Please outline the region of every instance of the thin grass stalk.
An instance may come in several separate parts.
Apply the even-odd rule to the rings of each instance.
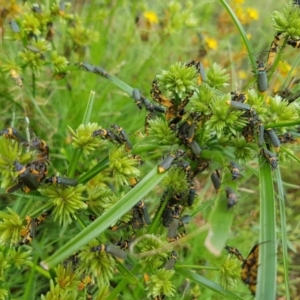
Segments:
[[[204,277],[189,270],[175,267],[175,269],[176,273],[184,277],[189,279],[202,286],[211,290],[222,297],[222,299],[233,299],[237,300],[237,299],[241,300],[245,299],[230,291],[226,290],[220,285]]]
[[[157,172],[157,166],[142,179],[142,180],[121,199],[107,211],[84,229],[73,238],[65,244],[59,249],[51,256],[40,264],[46,269],[52,268],[69,256],[98,236],[119,219],[125,212],[129,210],[141,199],[147,194],[164,178],[167,173],[159,174]]]
[[[259,156],[259,163],[260,167],[259,169],[260,191],[260,235],[259,258],[259,262],[257,282],[256,299],[262,300],[274,300],[276,297],[276,272],[277,268],[276,241],[276,225],[275,204],[274,187],[272,177],[272,173],[270,165],[265,160],[263,156]]]
[[[253,54],[254,52],[250,43],[247,37],[247,35],[242,25],[237,17],[231,8],[227,3],[225,0],[219,0],[220,2],[224,7],[227,11],[228,13],[231,17],[239,32],[245,46],[248,53],[249,58],[252,66],[252,69],[256,71],[257,70],[256,66],[256,62],[255,58]]]
[[[282,179],[281,178],[281,173],[279,169],[277,169],[275,173],[277,181],[278,198],[279,202],[280,221],[281,225],[280,227],[281,231],[281,238],[282,250],[283,260],[284,274],[285,290],[285,294],[286,300],[290,300],[290,292],[289,288],[290,286],[289,275],[288,254],[288,242],[286,228],[286,219],[285,202],[285,198]]]
[[[74,149],[72,155],[68,171],[68,177],[73,178],[75,174],[77,165],[80,157],[83,151],[83,149]],[[93,91],[91,91],[86,108],[82,122],[82,124],[87,125],[87,123],[89,123],[93,107],[95,94]]]

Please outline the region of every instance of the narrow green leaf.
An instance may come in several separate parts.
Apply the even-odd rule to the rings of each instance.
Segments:
[[[83,151],[83,149],[74,149],[72,155],[68,171],[68,177],[73,178],[77,167],[78,161]]]
[[[287,122],[276,123],[266,124],[264,125],[266,129],[267,128],[274,128],[285,127],[289,127],[293,126],[298,125],[300,124],[300,120],[295,120],[297,121]]]
[[[233,212],[233,208],[228,208],[227,200],[225,191],[221,190],[218,195],[215,201],[215,205],[211,214],[208,222],[209,224],[209,228],[207,237],[205,241],[205,245],[209,251],[215,255],[219,256],[224,248],[227,239],[230,232],[231,225],[233,220],[234,213]]]
[[[283,261],[284,270],[285,290],[285,294],[286,300],[290,300],[290,291],[289,287],[290,287],[289,275],[288,254],[288,242],[286,228],[286,220],[285,201],[283,185],[281,177],[281,173],[279,169],[277,169],[276,172],[277,186],[279,203],[280,213],[280,219],[281,227],[280,225],[281,233],[281,238]]]
[[[90,121],[91,114],[93,109],[95,94],[95,92],[93,91],[91,91],[90,94],[87,105],[85,113],[83,119],[82,123],[85,125],[87,125]]]
[[[140,280],[133,275],[132,272],[127,269],[122,263],[117,260],[116,259],[116,264],[119,271],[124,277],[125,278],[127,279],[129,283],[133,284],[137,284],[141,285],[140,282]]]
[[[113,290],[108,296],[106,299],[107,300],[115,300],[118,295],[128,284],[128,278],[126,277],[125,276],[122,280]],[[139,269],[140,271],[141,266],[138,264],[136,264],[131,271],[132,274],[135,274]]]
[[[73,178],[75,174],[76,168],[78,164],[79,159],[83,151],[83,149],[74,149],[72,155],[68,171],[68,176],[71,178]],[[91,91],[86,108],[82,123],[85,125],[90,121],[90,117],[93,109],[94,102],[95,92]]]
[[[259,260],[258,277],[257,284],[256,299],[273,300],[276,298],[276,269],[277,265],[276,244],[276,224],[274,187],[273,184],[271,167],[265,160],[263,156],[259,156],[259,162],[260,166],[259,170],[260,188],[260,237]]]
[[[110,209],[98,218],[68,242],[64,246],[59,249],[50,257],[41,263],[42,266],[47,269],[52,268],[76,251],[98,236],[112,224],[118,220],[123,214],[129,210],[150,191],[164,178],[167,172],[162,174],[158,174],[156,166],[142,180]]]
[[[250,43],[247,37],[247,35],[242,25],[237,17],[231,8],[227,3],[225,0],[220,0],[220,2],[224,7],[227,11],[229,15],[230,15],[238,30],[246,48],[249,56],[253,71],[254,70],[256,70],[256,62],[255,58],[253,54],[254,52]]]
[[[102,171],[109,166],[109,160],[108,156],[107,156],[95,166],[90,170],[83,175],[78,179],[78,183],[82,183],[83,184],[87,182],[98,174]]]
[[[237,300],[238,299],[242,300],[245,299],[235,294],[234,293],[224,289],[222,286],[204,277],[186,269],[179,268],[175,268],[176,273],[181,275],[213,291],[223,297],[222,299],[233,299]]]

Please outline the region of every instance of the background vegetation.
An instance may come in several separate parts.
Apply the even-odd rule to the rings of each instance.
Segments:
[[[231,1],[228,8],[225,1],[164,1],[121,1],[79,1],[72,3],[41,1],[38,5],[30,1],[1,1],[1,28],[2,36],[0,66],[0,117],[3,129],[12,126],[25,136],[31,132],[48,143],[50,154],[48,175],[57,174],[77,179],[81,185],[69,188],[42,183],[40,189],[26,194],[20,191],[10,194],[4,192],[18,177],[13,163],[16,159],[27,164],[35,154],[2,135],[0,147],[1,194],[0,231],[1,236],[0,283],[0,299],[128,299],[162,298],[163,294],[172,299],[251,299],[253,295],[240,279],[241,262],[222,249],[226,244],[238,248],[245,258],[255,244],[262,243],[263,259],[261,278],[272,279],[272,273],[276,282],[259,281],[257,299],[294,299],[300,299],[299,282],[299,263],[298,166],[297,126],[299,118],[299,109],[296,96],[289,126],[283,124],[279,111],[286,112],[285,106],[261,112],[265,124],[276,127],[278,134],[288,131],[294,134],[295,142],[281,147],[279,154],[279,167],[274,172],[259,153],[257,142],[241,147],[241,156],[237,155],[238,146],[230,142],[235,126],[219,130],[213,127],[213,140],[207,143],[203,154],[211,166],[194,179],[197,195],[193,207],[185,207],[184,213],[192,216],[191,222],[185,226],[186,236],[172,244],[170,249],[166,240],[167,229],[162,226],[158,215],[160,201],[165,190],[177,182],[186,185],[185,177],[172,171],[158,174],[157,167],[161,160],[177,148],[167,138],[171,136],[163,125],[153,123],[149,135],[145,134],[145,121],[148,111],[138,108],[131,96],[132,88],[138,88],[148,100],[154,76],[178,62],[201,61],[207,72],[211,85],[221,95],[230,101],[230,92],[240,90],[267,105],[278,91],[288,88],[294,96],[299,92],[297,85],[299,50],[285,45],[288,37],[300,38],[298,33],[287,34],[280,56],[268,72],[269,82],[267,92],[260,96],[256,91],[256,60],[265,60],[275,33],[281,31],[274,11],[283,12],[293,7],[291,2],[281,3],[251,1]],[[91,138],[91,133],[98,128],[109,128],[112,124],[117,124],[125,129],[133,145],[132,153],[140,155],[145,164],[140,166],[122,147],[98,138]],[[142,237],[134,250],[141,252],[158,249],[143,258],[135,256],[127,249],[128,257],[123,261],[108,253],[91,252],[92,247],[102,244],[115,245],[121,238],[125,240],[133,235],[136,239]],[[132,216],[132,207],[141,199],[145,200],[152,221],[151,225],[135,230],[130,226],[113,232],[109,227],[121,220],[128,223]],[[226,200],[225,183],[231,181],[228,160],[236,160],[242,167],[242,177],[231,183],[238,196],[238,203],[230,209],[219,209],[216,204]],[[36,218],[49,209],[53,210],[38,227],[31,243],[19,245],[23,238],[22,231],[28,227],[26,216]],[[112,76],[110,80],[79,67],[82,61],[102,67]],[[222,172],[222,186],[219,193],[215,192],[210,177],[215,168]],[[172,250],[176,250],[178,257],[175,269],[166,271],[163,267],[170,257]],[[212,229],[219,241],[208,242],[208,232]],[[130,178],[141,180],[135,188],[130,187]],[[213,71],[215,62],[225,71]],[[195,111],[196,105],[189,104],[187,111]],[[12,19],[21,31],[16,30],[11,23]],[[99,217],[94,221],[90,220],[89,215]],[[84,282],[86,276],[90,276],[91,282]],[[223,80],[221,84],[216,84],[218,77]],[[154,234],[155,238],[147,238],[147,234]],[[236,25],[234,15],[241,22]],[[288,86],[293,77],[294,83]],[[151,277],[145,280],[145,274]]]

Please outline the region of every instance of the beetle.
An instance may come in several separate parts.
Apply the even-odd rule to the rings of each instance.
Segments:
[[[143,222],[144,223],[148,225],[151,223],[151,220],[146,206],[143,200],[140,200],[133,208],[133,210],[136,210],[141,218],[142,218]]]
[[[230,91],[231,97],[231,101],[239,102],[244,103],[244,102],[246,99],[245,93],[241,93],[238,91],[232,91],[231,93]]]
[[[58,184],[66,186],[76,186],[78,183],[78,181],[74,179],[66,177],[62,177],[53,175],[53,176],[47,178],[43,181],[47,184],[47,183],[52,184]]]
[[[49,156],[49,147],[45,141],[36,137],[32,138],[29,143],[31,147],[39,151],[38,158],[39,159],[43,161],[44,161],[48,162]]]
[[[121,238],[116,244],[116,246],[120,247],[123,250],[125,250],[129,248],[130,246],[130,245],[134,239],[135,238],[134,234],[130,236],[130,237],[123,241],[122,238],[121,236]]]
[[[216,191],[218,193],[220,189],[221,185],[221,177],[219,171],[216,169],[211,175],[211,180]]]
[[[188,194],[187,202],[188,206],[192,206],[194,202],[195,198],[197,195],[195,187],[193,183],[190,183]]]
[[[0,131],[0,136],[2,136],[2,135],[6,137],[7,138],[14,139],[21,143],[26,141],[25,138],[14,128],[10,127],[5,129],[4,129]]]
[[[170,242],[176,240],[177,236],[177,231],[180,225],[180,220],[177,218],[173,218],[170,223],[168,227],[167,240]]]
[[[164,96],[159,88],[158,83],[158,82],[155,78],[152,83],[152,90],[151,88],[150,94],[154,101],[155,101],[164,106],[168,108],[173,107],[175,102],[174,101],[173,99],[170,99]]]
[[[263,62],[261,61],[257,61],[258,66],[257,67],[257,87],[259,91],[259,92],[263,93],[267,90],[268,86],[268,80],[267,76],[266,69]]]
[[[293,47],[294,48],[300,48],[300,39],[295,40],[293,39],[289,39],[287,42],[287,44]]]
[[[196,175],[201,173],[205,171],[209,166],[209,161],[204,159],[199,159],[198,161],[197,159],[197,164],[193,172],[191,173],[193,173],[193,177],[197,176]]]
[[[10,26],[12,31],[15,33],[20,33],[20,28],[18,24],[15,20],[10,20],[9,23]]]
[[[240,102],[231,100],[232,101],[226,101],[226,104],[234,108],[238,108],[237,109],[250,111],[251,110],[251,106],[245,103]]]
[[[185,153],[186,152],[180,149],[174,154],[170,153],[167,157],[162,160],[158,166],[158,172],[161,173],[162,173],[168,170],[172,165],[174,161],[175,160],[179,157],[184,155]]]
[[[19,189],[20,187],[26,193],[27,193],[31,190],[35,190],[39,188],[40,182],[39,177],[31,172],[30,173],[30,168],[26,167],[18,162],[19,161],[15,161],[14,164],[15,170],[17,171],[18,175],[18,183],[10,187],[6,190],[7,193],[11,193]]]
[[[278,164],[278,159],[276,155],[277,154],[272,153],[272,152],[265,148],[261,148],[260,153],[260,154],[264,156],[267,161],[271,166],[272,170],[276,169]]]
[[[235,163],[236,162],[230,161],[228,165],[229,170],[231,171],[232,179],[233,180],[235,180],[241,177],[242,176],[240,171],[241,171],[240,167]]]
[[[94,72],[95,68],[94,66],[90,64],[85,62],[82,62],[79,64],[81,68],[82,66],[86,71],[90,72]]]
[[[119,140],[120,140],[125,143],[125,149],[127,152],[131,150],[132,150],[132,145],[127,134],[123,128],[115,124],[114,124],[110,126],[114,129],[115,129],[118,134]]]
[[[173,251],[172,250],[171,255],[167,262],[165,263],[164,267],[167,271],[168,270],[174,269],[174,267],[178,258],[178,256],[176,252],[177,251]]]
[[[10,73],[9,71],[11,77],[19,87],[23,87],[23,81],[21,77],[17,72],[16,70],[12,69],[11,68]]]
[[[255,295],[256,291],[257,277],[258,266],[259,252],[259,244],[255,244],[248,255],[244,260],[242,265],[241,276],[242,281],[249,286],[249,288],[252,294]]]
[[[227,204],[228,208],[230,208],[234,206],[237,202],[237,196],[233,189],[229,187],[227,187],[225,188],[227,199]]]
[[[41,7],[37,4],[33,4],[32,7],[32,12],[39,14],[43,13],[42,12],[42,11]]]
[[[163,211],[161,216],[162,220],[162,225],[165,227],[169,227],[171,223],[174,218],[179,219],[179,210],[178,201],[175,202],[177,203],[171,203],[169,202]],[[162,200],[168,194],[168,190],[167,189],[163,195]]]
[[[274,40],[272,41],[270,49],[268,53],[267,62],[268,69],[270,69],[272,66],[274,62],[277,53],[278,47],[279,49],[280,38],[281,32],[277,33],[276,33],[274,37]]]
[[[237,258],[238,259],[243,262],[244,260],[243,256],[242,255],[238,249],[233,247],[231,247],[226,245],[225,248],[228,252],[229,253],[236,256]]]
[[[46,25],[47,25],[47,31],[45,39],[46,39],[46,40],[51,42],[53,40],[55,32],[54,29],[53,22],[49,21]]]
[[[285,132],[287,133],[282,134],[284,135],[279,135],[278,138],[281,144],[288,143],[294,143],[296,141],[291,133]]]
[[[124,143],[123,142],[119,137],[120,136],[115,135],[111,130],[105,129],[97,129],[99,130],[95,130],[92,134],[92,137],[100,136],[101,138],[109,140],[113,142],[114,141],[120,144]]]
[[[36,231],[36,224],[35,220],[28,216],[25,217],[27,218],[25,218],[27,222],[25,230],[23,230],[21,231],[21,235],[23,238],[21,242],[18,244],[23,245],[25,245],[31,242],[35,235]]]
[[[265,129],[264,131],[264,126],[261,122],[258,126],[258,144],[261,148],[263,146],[264,140],[264,135]]]
[[[91,277],[88,275],[87,275],[82,278],[80,282],[77,289],[80,291],[86,288],[92,281]]]
[[[91,252],[97,252],[101,253],[105,252],[114,256],[122,259],[126,259],[127,257],[127,256],[126,252],[119,248],[113,245],[104,244],[100,244],[100,245],[92,247],[91,250]]]
[[[197,62],[193,60],[192,61],[184,65],[187,67],[192,67],[192,65],[196,69],[198,74],[199,74],[197,82],[198,86],[199,85],[203,82],[207,81],[207,79],[204,67],[202,63],[198,61],[199,62]]]
[[[134,88],[132,91],[132,96],[135,102],[139,109],[142,109],[143,105],[143,101],[142,100],[140,91],[138,89]]]
[[[266,131],[274,148],[275,151],[278,152],[279,152],[280,146],[280,141],[278,137],[273,129],[266,129]]]
[[[99,74],[104,77],[107,78],[111,77],[109,75],[102,67],[98,66],[94,66],[93,72],[97,74]]]

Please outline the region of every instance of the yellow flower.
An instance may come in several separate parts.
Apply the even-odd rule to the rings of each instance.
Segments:
[[[238,78],[243,80],[247,79],[249,74],[246,72],[242,70],[238,71]]]
[[[207,37],[206,36],[205,41],[207,45],[210,49],[216,49],[218,45],[218,43],[216,39]]]
[[[237,5],[245,3],[244,2],[244,0],[235,0],[233,1],[235,5],[236,3]]]
[[[278,64],[278,68],[279,72],[282,76],[286,76],[289,72],[291,68],[291,65],[285,62],[281,61]],[[294,71],[292,75],[295,75],[295,73]]]
[[[155,24],[153,23],[157,24],[158,23],[158,19],[157,14],[153,11],[148,11],[143,14],[143,15],[147,21],[151,24]]]
[[[238,7],[236,7],[235,11],[236,15],[239,19],[242,24],[246,24],[247,23],[247,19],[244,9],[240,6]]]
[[[248,7],[247,9],[246,7],[246,10],[250,18],[254,20],[258,20],[259,19],[259,15],[258,11],[254,8],[252,8]]]
[[[270,103],[270,97],[267,95],[265,99],[265,103],[269,105]]]

